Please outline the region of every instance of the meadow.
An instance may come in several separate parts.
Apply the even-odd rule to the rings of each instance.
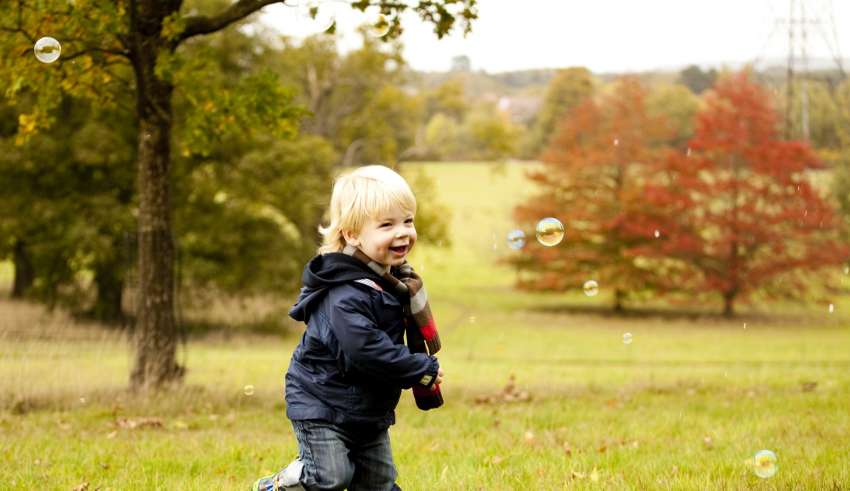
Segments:
[[[608,313],[609,296],[603,284],[597,297],[587,297],[580,291],[556,294],[517,292],[511,287],[515,273],[496,261],[509,252],[504,241],[512,206],[533,190],[524,180],[525,164],[440,163],[408,166],[409,173],[421,169],[436,179],[438,200],[451,210],[452,247],[419,245],[410,260],[426,280],[444,346],[439,358],[445,370],[444,407],[427,413],[417,410],[409,393],[404,393],[391,431],[400,485],[404,490],[647,489],[847,489],[850,485],[850,333],[847,298],[837,298],[832,313],[822,305],[794,306],[765,304],[743,305],[736,319],[720,318],[718,304],[641,308],[620,317]],[[302,327],[288,322],[276,334],[240,329],[239,316],[283,315],[290,299],[221,303],[205,310],[229,313],[232,327],[194,335],[179,353],[188,369],[185,385],[150,398],[125,392],[132,351],[124,332],[74,321],[65,313],[3,299],[0,308],[0,489],[246,489],[256,477],[276,470],[297,454],[292,431],[284,415],[281,379]],[[751,458],[764,448],[778,456],[778,472],[765,480],[755,474]],[[0,270],[0,279],[8,284],[8,265]]]

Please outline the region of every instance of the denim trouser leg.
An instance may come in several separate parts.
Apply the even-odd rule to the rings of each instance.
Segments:
[[[292,421],[293,427],[299,446],[300,460],[305,464],[300,483],[309,491],[319,490],[388,491],[401,489],[395,485],[396,471],[392,458],[388,432],[386,430],[364,434],[322,421]]]

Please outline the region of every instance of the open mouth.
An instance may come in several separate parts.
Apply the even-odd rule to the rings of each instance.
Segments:
[[[401,245],[403,246],[397,246],[388,248],[396,255],[400,255],[399,256],[406,254],[410,246],[406,245]]]

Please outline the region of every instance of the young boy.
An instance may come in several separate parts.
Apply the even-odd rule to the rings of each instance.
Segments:
[[[404,334],[410,307],[415,301],[398,288],[399,267],[408,268],[405,259],[418,239],[414,225],[416,201],[408,185],[400,175],[386,167],[375,165],[360,168],[339,178],[334,185],[330,205],[330,225],[320,229],[324,239],[317,255],[305,266],[300,295],[289,316],[307,324],[307,330],[293,353],[285,379],[286,413],[293,426],[299,449],[299,458],[278,473],[254,482],[253,490],[324,490],[381,491],[399,490],[387,428],[395,422],[395,411],[402,388],[436,389],[444,376],[436,358],[425,353],[412,353],[404,343]]]

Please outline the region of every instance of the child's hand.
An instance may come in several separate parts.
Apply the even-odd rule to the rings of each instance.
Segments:
[[[438,368],[438,372],[436,376],[436,379],[432,387],[433,390],[436,390],[437,386],[438,385],[442,383],[444,374],[442,368]]]

